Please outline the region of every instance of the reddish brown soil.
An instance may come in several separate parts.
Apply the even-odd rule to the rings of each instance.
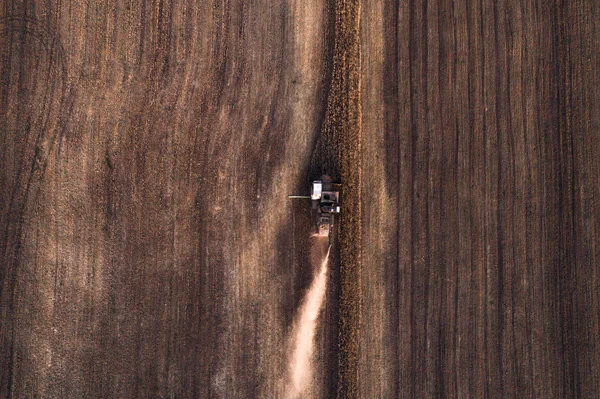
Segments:
[[[597,1],[412,1],[404,2],[384,1],[364,2],[361,23],[362,65],[363,225],[361,357],[359,378],[361,397],[550,398],[597,397],[600,393],[600,254],[598,245],[600,226],[600,109],[599,78],[600,8]]]
[[[313,397],[591,398],[600,396],[600,61],[600,5],[593,1],[370,1],[114,0],[6,1],[0,4],[0,397],[112,397],[269,398],[281,396],[292,320],[326,245],[308,237],[313,225],[307,203],[287,201],[286,194],[306,192],[309,179],[327,172],[344,183],[343,213],[334,246],[328,296],[318,333]]]

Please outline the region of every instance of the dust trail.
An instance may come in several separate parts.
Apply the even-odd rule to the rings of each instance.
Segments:
[[[307,293],[299,313],[299,317],[295,322],[292,334],[292,351],[288,366],[288,375],[286,393],[286,398],[295,398],[302,397],[312,382],[313,374],[313,363],[314,341],[318,318],[325,298],[327,283],[327,267],[330,250],[330,246],[322,263],[321,268],[312,283]]]

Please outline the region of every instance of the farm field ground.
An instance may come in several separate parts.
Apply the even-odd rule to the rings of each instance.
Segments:
[[[326,298],[316,334],[314,378],[305,397],[591,398],[600,396],[600,4],[594,1],[318,0],[150,0],[7,0],[0,4],[0,397],[120,397],[269,398],[285,396],[291,331],[303,298],[328,247],[310,234],[313,224],[307,203],[287,200],[287,195],[307,192],[309,180],[326,172],[343,183],[342,214],[332,249]]]

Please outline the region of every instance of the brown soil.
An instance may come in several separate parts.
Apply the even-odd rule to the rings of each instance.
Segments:
[[[6,0],[0,6],[0,397],[112,397],[269,398],[281,396],[291,324],[326,244],[308,236],[314,227],[308,203],[287,201],[286,194],[306,192],[309,179],[327,172],[343,183],[343,212],[334,245],[328,297],[318,333],[313,397],[473,397],[598,397],[600,393],[600,146],[599,3],[592,1],[433,1],[287,0],[282,2],[229,0],[25,1]]]
[[[359,376],[361,397],[550,398],[597,397],[600,392],[599,236],[600,220],[600,162],[599,31],[599,2],[444,1],[415,0],[407,2],[364,2],[361,21],[362,73],[362,180],[363,224],[361,356]]]

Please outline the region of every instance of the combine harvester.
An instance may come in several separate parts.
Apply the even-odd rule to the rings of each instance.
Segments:
[[[288,198],[293,199],[311,199],[313,212],[316,218],[317,231],[316,235],[320,237],[328,237],[331,244],[335,222],[335,214],[340,214],[340,184],[334,183],[332,179],[328,175],[324,175],[318,180],[314,180],[311,184],[311,196],[289,195]]]

